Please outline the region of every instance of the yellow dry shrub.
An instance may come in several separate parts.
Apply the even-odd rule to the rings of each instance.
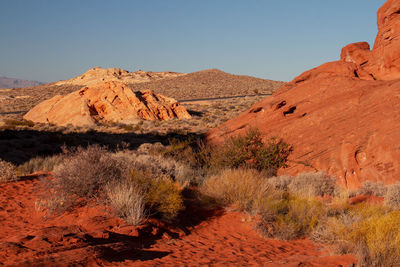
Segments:
[[[400,266],[400,211],[395,211],[382,216],[380,215],[375,215],[355,225],[352,232],[351,230],[347,238],[356,245],[356,250],[358,253],[362,253],[361,258],[361,263],[366,265],[375,266]]]
[[[151,213],[156,213],[161,215],[165,219],[170,220],[176,217],[179,213],[184,207],[180,188],[173,180],[167,177],[154,177],[149,173],[138,171],[131,171],[131,181],[138,185],[145,193],[144,201]]]
[[[249,211],[257,211],[263,198],[265,198],[270,190],[270,186],[267,182],[266,178],[261,175],[258,171],[250,169],[226,169],[219,173],[219,174],[208,177],[200,187],[200,192],[204,195],[217,201],[217,203],[224,205],[236,204],[242,209]]]
[[[320,222],[327,214],[327,207],[319,200],[312,198],[303,198],[283,192],[279,198],[268,198],[264,200],[263,212],[261,212],[262,218],[262,222],[259,228],[265,235],[272,237],[275,237],[286,240],[307,236]],[[268,229],[260,229],[263,224]]]

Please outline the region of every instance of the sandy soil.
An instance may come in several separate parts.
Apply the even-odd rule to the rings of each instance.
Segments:
[[[104,207],[95,206],[79,208],[70,213],[55,217],[46,217],[46,214],[35,209],[38,174],[19,181],[0,185],[0,265],[35,266],[73,266],[77,265],[100,266],[157,266],[161,265],[170,266],[348,266],[355,262],[355,258],[350,255],[339,256],[331,254],[327,248],[307,240],[298,240],[289,242],[264,239],[254,229],[254,220],[246,214],[221,210],[207,211],[192,207],[190,213],[184,214],[182,222],[172,226],[152,219],[140,227],[132,227],[106,213]]]

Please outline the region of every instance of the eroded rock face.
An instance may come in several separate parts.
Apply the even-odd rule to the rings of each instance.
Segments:
[[[341,60],[324,64],[317,68],[305,72],[281,88],[270,97],[254,105],[251,109],[208,133],[208,140],[215,143],[222,142],[226,137],[243,133],[250,127],[256,127],[267,137],[278,136],[294,146],[294,150],[290,157],[289,168],[280,170],[280,174],[287,173],[293,175],[303,172],[321,170],[336,176],[342,185],[352,188],[358,187],[364,180],[379,181],[389,184],[400,180],[400,101],[400,58],[399,21],[400,1],[388,0],[378,13],[379,33],[372,52],[367,43],[358,43],[347,46],[342,50]]]
[[[65,96],[58,95],[37,105],[24,116],[24,119],[42,123],[50,123],[63,126],[70,124],[77,126],[91,126],[101,122],[115,122],[130,123],[135,122],[140,119],[151,120],[167,120],[173,118],[191,118],[186,109],[175,100],[153,92],[149,90],[134,92],[124,84],[117,82],[104,82],[92,86],[86,87]]]
[[[378,10],[378,18],[377,22],[378,26],[378,33],[372,50],[370,50],[369,45],[364,42],[351,44],[343,48],[341,58],[343,61],[356,63],[358,65],[372,77],[378,80],[391,80],[400,78],[400,44],[399,40],[400,34],[400,2],[396,0],[389,0]]]

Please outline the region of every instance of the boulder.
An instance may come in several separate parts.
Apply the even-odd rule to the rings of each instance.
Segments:
[[[176,100],[153,92],[149,90],[145,90],[134,92],[124,84],[117,82],[105,82],[90,86],[88,86],[64,96],[58,95],[48,100],[44,101],[33,108],[24,116],[24,119],[40,123],[51,123],[57,125],[64,126],[70,124],[76,126],[92,126],[98,123],[115,122],[128,123],[132,123],[141,119],[150,120],[167,120],[173,118],[190,118],[189,114],[184,107],[179,104]]]

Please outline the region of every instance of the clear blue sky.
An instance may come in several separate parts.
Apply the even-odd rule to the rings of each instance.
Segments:
[[[191,72],[214,67],[235,74],[243,74],[278,80],[290,80],[304,71],[328,61],[338,60],[343,45],[358,41],[368,41],[372,47],[377,32],[376,19],[376,11],[386,0],[190,0],[91,0],[0,0],[0,76],[37,80],[47,82],[74,77],[95,66],[110,67],[118,67],[132,71],[139,70]]]

